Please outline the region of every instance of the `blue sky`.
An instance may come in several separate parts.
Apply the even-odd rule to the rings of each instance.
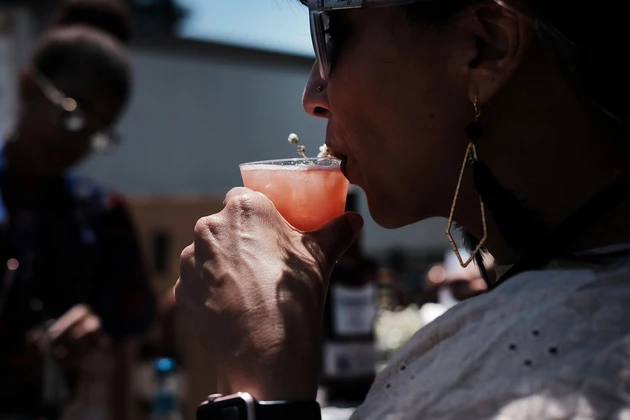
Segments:
[[[183,22],[179,33],[183,37],[242,46],[305,56],[313,56],[313,50],[310,38],[307,9],[296,0],[176,0],[180,5],[190,11],[189,17]]]

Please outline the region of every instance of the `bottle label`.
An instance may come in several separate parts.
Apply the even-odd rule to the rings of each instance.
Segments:
[[[325,342],[323,352],[323,372],[325,377],[329,379],[361,379],[374,375],[376,367],[376,351],[373,343],[369,342],[363,343],[351,343]]]
[[[372,334],[373,332],[377,309],[376,298],[376,286],[369,284],[362,288],[350,288],[338,285],[332,286],[331,291],[333,321],[334,333],[341,335],[363,335]]]

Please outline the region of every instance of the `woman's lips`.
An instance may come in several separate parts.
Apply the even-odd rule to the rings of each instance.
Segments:
[[[329,150],[332,156],[337,159],[341,161],[340,168],[342,173],[347,177],[346,174],[346,170],[347,156],[342,154],[338,152],[333,149],[329,148]]]
[[[335,156],[336,158],[340,160],[340,170],[345,177],[348,178],[347,169],[347,157],[342,155],[340,156]]]
[[[326,144],[328,151],[334,158],[341,160],[346,160],[347,158],[347,156],[341,153],[336,149]]]

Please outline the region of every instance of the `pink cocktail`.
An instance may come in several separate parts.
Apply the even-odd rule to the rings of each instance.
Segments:
[[[301,158],[299,159],[287,159],[245,163],[240,165],[241,173],[245,187],[261,192],[271,200],[281,215],[294,227],[303,231],[310,231],[318,229],[336,217],[344,213],[349,183],[340,170],[340,161],[332,158]]]

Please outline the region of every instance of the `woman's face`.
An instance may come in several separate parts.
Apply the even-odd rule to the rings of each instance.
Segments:
[[[92,151],[91,135],[96,132],[109,129],[116,121],[120,113],[123,101],[110,87],[99,81],[97,76],[87,73],[80,75],[56,77],[53,85],[63,94],[76,100],[86,117],[85,128],[77,132],[68,131],[63,125],[64,112],[59,105],[54,104],[40,92],[41,87],[33,85],[32,96],[28,101],[27,112],[23,118],[22,129],[24,147],[33,170],[45,176],[55,176],[71,168],[90,155]]]
[[[447,28],[428,28],[412,24],[399,7],[389,7],[369,10],[338,11],[331,13],[334,42],[338,45],[328,80],[322,81],[315,65],[305,91],[303,102],[308,113],[328,119],[326,142],[335,155],[345,160],[345,173],[349,180],[365,190],[371,214],[377,223],[388,228],[400,227],[428,217],[446,215],[451,203],[468,140],[464,129],[473,117],[473,109],[469,99],[468,63],[474,58],[474,37],[468,35],[455,23]],[[325,88],[318,93],[318,86]]]

